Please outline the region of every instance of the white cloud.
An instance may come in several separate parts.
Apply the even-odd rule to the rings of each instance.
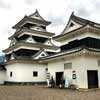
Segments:
[[[36,4],[38,0],[25,0],[25,3],[31,5],[34,3],[35,4]]]
[[[52,23],[47,29],[52,32],[56,32],[56,34],[61,33],[67,23],[67,21],[72,11],[75,11],[75,14],[94,21],[99,22],[100,22],[100,13],[99,15],[100,1],[98,0],[65,0],[0,0],[0,38],[0,51],[8,47],[9,42],[7,38],[13,34],[14,33],[12,29],[10,28],[14,25],[22,18],[23,18],[25,14],[30,15],[28,14],[34,13],[35,9],[38,9],[41,15],[42,16],[47,20],[52,21]],[[8,9],[9,8],[11,9]]]
[[[0,0],[0,8],[9,9],[10,8],[10,4],[6,1],[2,0]]]

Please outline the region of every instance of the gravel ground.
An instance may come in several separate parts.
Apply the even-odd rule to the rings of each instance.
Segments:
[[[71,90],[67,89],[61,89],[55,88],[57,89],[50,88],[39,86],[0,86],[0,100],[100,100],[100,90],[96,90],[84,91]]]

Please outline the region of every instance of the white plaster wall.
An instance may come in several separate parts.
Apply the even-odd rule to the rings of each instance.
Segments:
[[[80,63],[81,59],[79,58],[74,58],[68,59],[70,58],[64,58],[66,59],[62,59],[50,62],[49,64],[48,62],[48,71],[49,71],[51,76],[53,76],[56,81],[56,78],[55,73],[58,72],[64,72],[64,78],[68,80],[70,81],[68,82],[72,82],[72,71],[76,71],[76,75],[77,79],[76,81],[78,85],[81,85],[85,83],[80,84],[79,81],[80,83],[80,75],[79,77],[80,73],[80,69],[81,70],[80,68],[81,62]],[[64,70],[64,63],[70,63],[68,62],[72,62],[72,69],[68,69]],[[82,68],[84,67],[81,67],[81,69]]]
[[[99,88],[100,86],[100,68],[98,66],[98,58],[94,57],[89,57],[85,56],[81,57],[83,56],[76,58],[73,63],[73,70],[76,70],[77,79],[77,83],[80,89],[81,88],[88,88],[88,83],[87,74],[87,70],[97,70],[98,72],[98,78]]]
[[[85,69],[86,63],[84,57],[80,56],[81,57],[76,57],[72,59],[71,58],[72,64],[72,70],[75,71],[76,71],[76,83],[79,89],[80,88],[87,88],[87,80],[86,67]]]
[[[46,65],[38,64],[28,64],[24,63],[26,64],[22,63],[14,63],[16,64],[11,64],[6,66],[7,70],[6,79],[6,81],[17,82],[41,82],[46,81],[46,72],[45,71]],[[38,71],[38,77],[33,77],[33,71]],[[14,72],[13,73],[12,77],[10,77],[10,72]]]
[[[100,86],[100,68],[98,66],[98,58],[94,57],[87,57],[81,56],[72,58],[68,59],[70,58],[61,59],[57,61],[58,60],[50,62],[48,65],[48,71],[49,71],[52,76],[53,74],[54,80],[55,78],[55,72],[62,72],[63,70],[65,79],[70,80],[68,81],[72,82],[72,71],[76,71],[76,77],[77,77],[75,81],[75,82],[79,88],[88,88],[87,72],[87,70],[98,70],[98,74],[99,88]],[[72,69],[64,70],[64,63],[68,63],[66,62],[72,62]]]
[[[4,83],[6,76],[6,71],[4,70],[0,70],[0,84],[4,84]]]
[[[50,76],[53,76],[54,80],[56,79],[55,73],[58,72],[63,72],[64,70],[63,60],[59,60],[55,61],[48,63],[48,72],[50,72]]]

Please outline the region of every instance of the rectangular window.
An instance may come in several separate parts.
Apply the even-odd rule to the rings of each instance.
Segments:
[[[10,77],[12,77],[12,72],[10,72]]]
[[[33,76],[36,77],[38,76],[38,72],[37,71],[33,71]]]
[[[100,60],[98,60],[98,65],[100,68]]]
[[[72,79],[76,79],[76,74],[72,74]]]
[[[64,63],[64,70],[68,69],[72,69],[72,63],[70,62],[68,63]]]

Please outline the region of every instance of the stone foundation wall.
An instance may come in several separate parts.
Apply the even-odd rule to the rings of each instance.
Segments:
[[[48,83],[44,82],[10,82],[6,81],[5,80],[4,85],[46,85]]]

